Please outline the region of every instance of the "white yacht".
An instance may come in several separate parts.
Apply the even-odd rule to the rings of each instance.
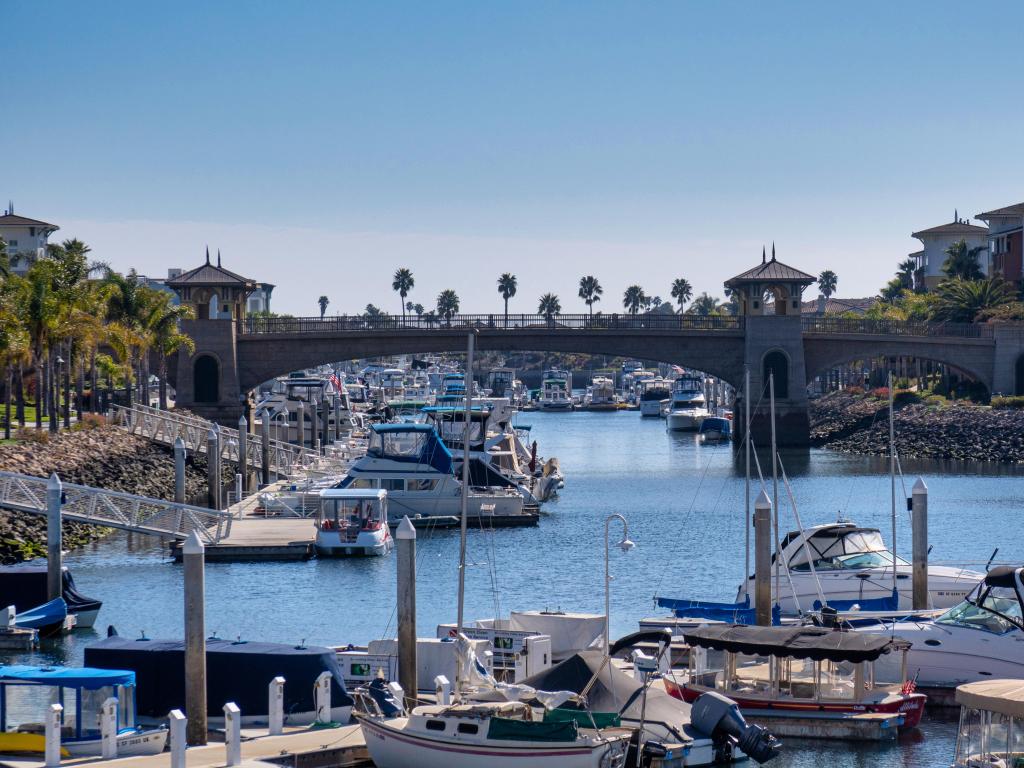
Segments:
[[[637,385],[641,417],[660,417],[663,402],[668,400],[670,396],[669,384],[661,376],[640,380]]]
[[[677,378],[673,383],[671,394],[667,410],[667,428],[671,431],[698,431],[705,417],[709,415],[706,405],[702,379],[696,376],[690,376],[684,375]]]
[[[318,556],[377,556],[389,554],[394,545],[387,523],[387,491],[328,488],[319,493],[320,503],[316,521],[316,536],[314,545]]]
[[[515,369],[506,367],[499,367],[491,370],[488,375],[487,382],[487,387],[490,391],[490,397],[507,398],[511,399],[513,395],[513,386],[516,379],[516,373]]]
[[[543,410],[573,410],[572,389],[572,376],[569,372],[552,369],[544,373],[539,403],[539,407]]]
[[[584,404],[587,410],[598,411],[615,411],[618,407],[615,392],[614,382],[609,378],[602,376],[594,376]]]
[[[310,376],[302,374],[275,379],[271,392],[259,401],[255,409],[261,419],[266,416],[270,418],[272,436],[283,441],[297,444],[301,433],[303,437],[303,445],[313,446],[318,438],[317,429],[323,426],[314,423],[313,409],[325,401],[329,404],[326,410],[330,434],[335,434],[335,420],[337,415],[340,433],[348,433],[352,427],[351,413],[352,407],[347,389],[336,376]],[[339,407],[335,409],[334,402],[339,399]],[[300,409],[302,414],[302,425],[299,424]]]
[[[432,425],[411,423],[372,425],[366,455],[353,463],[338,488],[384,490],[388,491],[388,523],[395,524],[403,517],[453,517],[461,514],[461,481],[453,474],[453,457]],[[515,487],[471,486],[468,495],[468,513],[471,517],[487,519],[507,525],[532,524],[537,520],[535,512],[527,508],[523,497]]]
[[[792,614],[820,607],[822,594],[831,607],[844,611],[859,605],[861,610],[871,610],[883,600],[892,603],[893,581],[893,554],[887,548],[878,529],[860,527],[850,522],[836,522],[787,533],[781,544],[784,562],[788,565],[788,574],[781,568],[779,578],[772,577],[773,602],[779,603],[783,614]],[[942,609],[957,605],[982,579],[984,574],[962,568],[932,565],[928,567],[930,608]],[[896,556],[896,582],[898,586],[898,603],[878,608],[891,611],[912,609],[911,564]],[[754,579],[751,575],[746,586],[751,595],[754,591]],[[780,568],[777,554],[773,558],[773,568]],[[741,585],[737,600],[742,600],[745,593]],[[776,582],[780,584],[781,594],[775,594]]]
[[[991,570],[966,598],[932,621],[905,621],[885,624],[884,631],[913,643],[908,658],[908,668],[922,687],[950,688],[964,683],[1001,678],[1024,679],[1024,568],[1000,566]],[[881,631],[876,627],[864,626],[864,631]]]

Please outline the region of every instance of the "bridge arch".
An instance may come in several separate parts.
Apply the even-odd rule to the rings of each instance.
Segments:
[[[783,349],[775,348],[766,352],[762,357],[762,382],[763,380],[766,393],[769,385],[769,377],[774,374],[774,391],[776,399],[789,399],[791,361],[789,356]]]
[[[213,354],[205,352],[195,357],[193,361],[193,379],[194,399],[196,403],[209,404],[220,402],[220,362]]]
[[[742,385],[744,346],[743,332],[699,333],[690,334],[628,331],[589,333],[552,331],[545,329],[532,333],[519,331],[480,330],[475,347],[482,351],[513,352],[552,352],[588,354],[656,360],[697,369],[715,376],[735,387]],[[332,362],[407,354],[456,353],[466,350],[466,330],[454,329],[438,330],[391,335],[378,333],[356,334],[284,334],[241,336],[238,340],[239,382],[243,392],[252,389],[261,383],[289,372]]]

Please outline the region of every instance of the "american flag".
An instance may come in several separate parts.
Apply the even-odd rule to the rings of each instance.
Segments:
[[[336,374],[332,373],[328,376],[329,380],[337,390],[339,394],[344,392],[344,387],[341,381]]]

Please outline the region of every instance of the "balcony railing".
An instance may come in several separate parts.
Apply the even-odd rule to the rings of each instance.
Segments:
[[[922,337],[992,338],[992,327],[986,324],[934,322],[922,322],[829,317],[802,317],[802,325],[804,333],[814,333],[840,335],[849,334],[863,334]]]
[[[341,316],[327,317],[247,317],[240,330],[245,335],[382,331],[383,332],[461,330],[476,328],[481,330],[560,331],[603,331],[636,330],[669,331],[673,330],[738,331],[743,329],[743,318],[735,316],[707,316],[683,314],[600,314],[592,316],[588,314],[547,316],[536,314],[457,314],[448,318],[432,315]]]

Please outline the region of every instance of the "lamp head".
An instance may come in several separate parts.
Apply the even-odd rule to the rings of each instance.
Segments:
[[[622,552],[627,552],[635,548],[636,544],[628,538],[623,538],[618,544],[618,545]]]

